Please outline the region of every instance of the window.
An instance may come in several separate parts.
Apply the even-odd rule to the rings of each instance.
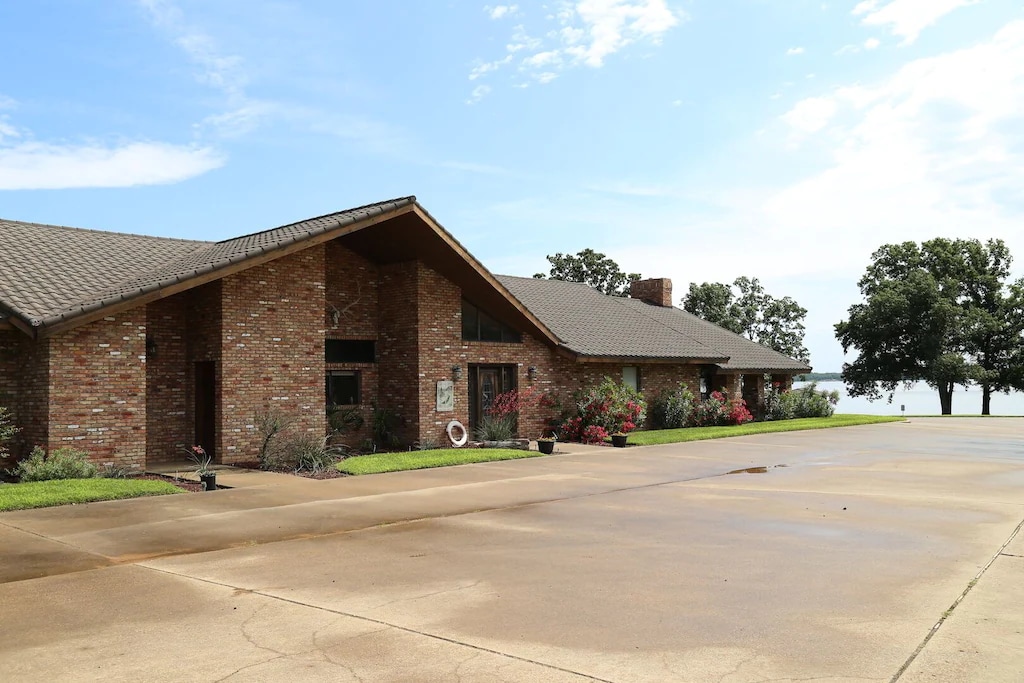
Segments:
[[[375,340],[357,340],[327,339],[325,343],[325,359],[327,363],[371,363],[376,362],[375,349]]]
[[[325,389],[327,405],[355,405],[360,404],[360,371],[353,371],[331,370],[326,373]]]
[[[479,341],[517,343],[521,343],[522,339],[519,332],[489,315],[467,301],[462,300],[462,337],[464,341]]]
[[[624,385],[633,389],[638,392],[642,392],[642,377],[641,368],[633,366],[625,366],[622,371],[623,379],[622,381]]]

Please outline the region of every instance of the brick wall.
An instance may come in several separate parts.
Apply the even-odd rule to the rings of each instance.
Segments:
[[[221,279],[221,322],[222,328],[220,378],[219,452],[221,461],[226,463],[256,459],[260,447],[253,419],[257,412],[273,409],[283,414],[290,423],[292,432],[319,438],[326,433],[324,394],[325,283],[324,247],[319,245]]]
[[[419,419],[419,386],[420,368],[418,315],[420,291],[418,280],[419,265],[416,261],[380,266],[379,300],[378,304],[379,318],[378,346],[379,378],[378,398],[380,406],[394,412],[400,419],[396,430],[402,441],[411,442],[421,438]]]
[[[0,467],[9,468],[19,459],[25,456],[35,444],[46,446],[48,433],[48,366],[49,346],[48,341],[35,342],[19,331],[2,331],[0,335],[0,405],[10,409],[14,425],[22,429],[8,445],[11,456],[7,461],[0,461]]]
[[[190,367],[186,338],[189,328],[190,296],[180,294],[147,305],[147,352],[146,371],[146,405],[147,425],[146,436],[147,464],[183,460],[185,449],[192,445],[194,432],[190,418]],[[195,325],[202,317],[194,317]]]
[[[141,307],[56,335],[49,339],[49,419],[48,450],[68,446],[87,451],[94,462],[112,462],[121,466],[144,467],[146,451],[146,308]]]
[[[332,339],[378,340],[379,302],[379,269],[377,265],[342,245],[338,240],[325,244],[325,309],[326,337]],[[361,403],[353,407],[363,419],[363,427],[340,434],[336,441],[356,448],[372,436],[371,424],[374,404],[378,403],[378,394],[380,379],[377,363],[328,363],[325,370],[354,370],[360,373]]]

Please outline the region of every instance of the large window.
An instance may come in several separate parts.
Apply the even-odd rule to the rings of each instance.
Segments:
[[[357,340],[327,339],[325,345],[325,359],[327,363],[372,363],[376,361],[375,350],[375,342],[371,340]]]
[[[494,318],[467,301],[462,300],[462,337],[464,341],[476,341],[521,343],[522,339],[519,332]]]
[[[326,401],[328,405],[357,405],[361,403],[360,384],[360,371],[342,370],[331,370],[326,373]]]

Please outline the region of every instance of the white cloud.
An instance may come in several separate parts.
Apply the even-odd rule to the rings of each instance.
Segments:
[[[1019,227],[1024,219],[1024,127],[1020,114],[1024,110],[1024,20],[1008,24],[990,42],[909,63],[880,83],[844,87],[803,107],[806,119],[794,114],[787,123],[803,123],[802,132],[822,131],[806,142],[831,159],[827,168],[778,192],[763,204],[763,211],[785,233],[791,236],[830,233],[833,266],[850,255],[862,259],[881,243],[904,239],[924,239],[940,235],[959,235],[980,237],[1016,236],[1018,254],[1024,247],[1024,235]],[[826,112],[831,123],[828,132],[822,130]]]
[[[866,50],[873,50],[879,47],[881,43],[879,39],[875,38],[868,38],[863,44],[863,48]]]
[[[679,19],[667,6],[665,0],[583,0],[576,2],[571,14],[561,19],[567,26],[583,29],[585,36],[580,42],[569,47],[565,50],[585,65],[596,68],[602,66],[606,58],[632,43],[641,40],[657,43],[667,31],[679,23]],[[578,19],[580,27],[575,26]]]
[[[466,104],[472,105],[479,102],[491,92],[491,87],[487,85],[479,85],[472,90],[470,97],[466,100]]]
[[[561,62],[560,52],[556,49],[535,54],[523,60],[521,64],[523,68],[532,68],[541,67],[546,65],[557,64]]]
[[[791,56],[800,55],[805,53],[805,48],[801,46],[790,48],[786,51],[787,56]]]
[[[479,60],[470,72],[469,80],[474,80],[509,64],[511,57],[521,52],[529,53],[518,62],[518,71],[524,71],[536,81],[550,82],[563,70],[572,66],[587,66],[600,69],[608,58],[634,43],[658,44],[667,32],[686,17],[682,13],[671,10],[665,0],[577,0],[561,3],[557,10],[547,15],[546,21],[557,25],[544,31],[544,39],[531,37],[522,23],[513,27],[513,33],[505,47],[506,55],[503,59],[488,61]],[[502,6],[484,8],[492,14]],[[525,87],[522,81],[514,87]],[[502,12],[501,17],[511,13]]]
[[[75,146],[27,142],[12,146],[0,146],[0,190],[10,190],[125,187],[173,183],[197,176],[219,167],[223,164],[223,159],[209,148],[198,148],[146,142],[136,142],[113,146],[91,144]]]
[[[511,5],[485,6],[484,11],[487,12],[491,19],[497,20],[509,16],[514,16],[518,13],[519,9],[518,5]]]
[[[831,98],[815,97],[800,101],[788,112],[781,117],[787,124],[800,133],[814,133],[824,128],[836,113],[839,105]]]
[[[856,16],[863,16],[862,23],[866,25],[887,27],[895,35],[903,37],[903,44],[913,43],[922,31],[935,23],[943,17],[959,8],[977,4],[981,0],[888,0],[864,0],[855,6],[852,13]]]

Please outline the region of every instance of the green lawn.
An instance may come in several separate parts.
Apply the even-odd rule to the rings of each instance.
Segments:
[[[534,457],[543,455],[536,451],[494,448],[490,449],[450,448],[407,452],[381,453],[347,458],[337,464],[337,469],[344,473],[358,475],[429,468],[475,463]]]
[[[5,511],[109,500],[182,493],[181,489],[169,483],[151,480],[94,478],[84,479],[58,480],[12,484],[0,484],[0,511]]]
[[[750,423],[738,426],[704,427],[641,431],[629,433],[628,443],[635,445],[650,445],[676,443],[757,434],[831,428],[869,424],[904,421],[903,417],[889,416],[855,415],[835,415],[828,418],[812,418]]]

